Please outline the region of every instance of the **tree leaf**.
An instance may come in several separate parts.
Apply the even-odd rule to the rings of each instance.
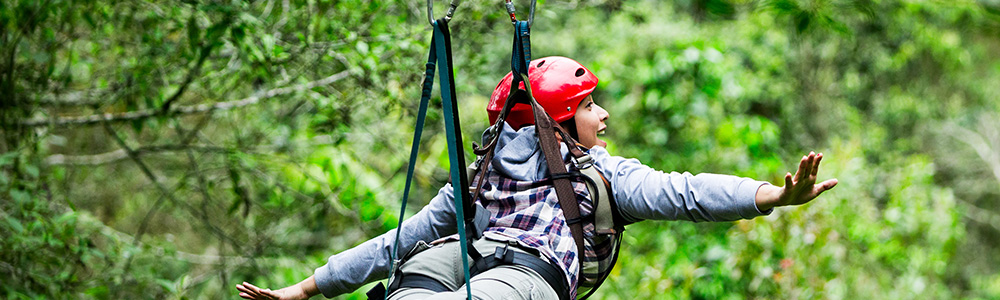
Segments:
[[[20,234],[24,232],[24,228],[20,221],[14,218],[10,217],[4,217],[4,218],[7,223],[16,234]]]

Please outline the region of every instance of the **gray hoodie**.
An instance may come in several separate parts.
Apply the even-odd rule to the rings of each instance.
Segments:
[[[632,222],[648,220],[729,221],[752,218],[772,211],[760,212],[754,202],[757,189],[766,182],[726,175],[711,174],[665,173],[644,165],[637,160],[610,155],[604,147],[594,146],[589,152],[598,168],[611,184],[616,204],[622,216]],[[390,270],[390,253],[396,230],[390,230],[355,247],[330,257],[327,264],[315,270],[314,278],[323,296],[330,297],[353,291],[367,283],[388,277]],[[527,126],[516,131],[505,124],[491,165],[496,172],[516,180],[535,181],[547,178],[547,167],[535,134],[535,126]],[[402,257],[419,241],[430,241],[456,234],[452,185],[446,184],[431,201],[416,214],[404,221],[396,257]],[[563,144],[562,153],[565,158],[569,152]]]

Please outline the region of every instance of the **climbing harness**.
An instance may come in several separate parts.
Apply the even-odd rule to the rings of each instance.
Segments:
[[[478,201],[505,118],[515,104],[520,103],[531,105],[539,140],[550,174],[549,183],[555,188],[558,200],[577,247],[582,270],[579,290],[589,291],[581,299],[590,296],[609,274],[616,261],[621,234],[625,223],[614,204],[609,184],[593,165],[591,157],[583,152],[572,137],[555,121],[533,97],[528,72],[530,60],[530,28],[533,22],[536,1],[532,0],[528,21],[517,20],[512,0],[506,0],[506,8],[515,31],[512,50],[511,69],[514,75],[506,102],[497,120],[483,135],[484,146],[472,145],[478,160],[466,169],[454,83],[450,34],[448,24],[460,0],[452,0],[446,16],[434,21],[432,0],[427,0],[428,20],[434,30],[424,77],[422,92],[395,239],[391,252],[391,270],[388,289],[381,283],[367,293],[369,299],[387,299],[390,292],[402,287],[418,287],[440,292],[449,290],[434,278],[413,274],[404,276],[400,270],[400,261],[397,257],[402,223],[410,189],[422,131],[433,87],[435,66],[438,70],[449,153],[450,170],[455,206],[458,233],[468,300],[472,299],[471,288],[471,277],[500,265],[521,265],[536,271],[559,294],[560,300],[568,300],[571,291],[562,269],[555,262],[544,260],[535,255],[509,250],[509,246],[498,247],[492,255],[484,256],[472,245],[473,241],[480,239],[489,223],[490,214]],[[585,262],[586,251],[583,227],[585,222],[595,224],[595,238],[603,238],[614,245],[611,262]],[[574,178],[586,182],[595,211],[585,216],[580,216],[580,207],[571,183]],[[572,155],[572,169],[568,169],[561,158],[560,146],[555,134],[560,135]],[[476,180],[475,185],[470,188],[470,182]],[[524,84],[524,91],[517,87]],[[521,249],[530,252],[535,249]]]
[[[595,168],[591,157],[582,151],[575,141],[544,109],[534,98],[528,72],[531,59],[530,44],[530,29],[534,13],[534,0],[528,21],[517,21],[511,1],[507,0],[507,6],[515,31],[511,61],[512,79],[507,97],[497,119],[484,135],[484,147],[474,146],[474,151],[478,158],[474,171],[482,173],[478,175],[479,180],[473,188],[475,192],[473,203],[478,199],[487,165],[492,159],[493,153],[499,137],[499,132],[515,104],[521,103],[530,104],[540,144],[550,172],[550,181],[556,191],[558,201],[576,244],[581,264],[580,281],[577,295],[583,294],[582,299],[589,297],[605,280],[616,262],[622,233],[627,222],[619,215],[610,192],[610,184]],[[593,247],[598,241],[610,244],[612,248],[609,261],[585,261],[586,247],[582,228],[585,222],[595,224],[594,236],[590,241]],[[578,203],[570,183],[571,179],[579,179],[586,182],[595,212],[581,217]],[[556,134],[560,135],[571,154],[574,170],[569,171],[563,163]],[[569,288],[565,287],[565,280],[561,279],[559,284],[549,284],[563,297],[568,297]],[[539,273],[545,275],[543,268],[528,267]],[[525,263],[514,261],[513,264],[529,265]],[[524,84],[524,91],[518,88],[520,84]],[[557,269],[558,273],[562,274],[562,269]]]

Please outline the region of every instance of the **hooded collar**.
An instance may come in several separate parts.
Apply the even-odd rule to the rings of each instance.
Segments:
[[[494,170],[505,176],[515,180],[524,181],[538,181],[549,177],[546,161],[538,140],[535,126],[525,126],[516,131],[505,122],[497,143],[491,164]],[[561,155],[565,161],[568,151],[565,144],[559,142]]]

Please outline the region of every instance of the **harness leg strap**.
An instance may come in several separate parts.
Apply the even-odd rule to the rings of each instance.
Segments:
[[[561,300],[569,300],[569,289],[562,270],[558,265],[553,262],[548,262],[540,258],[533,255],[516,251],[510,250],[509,246],[497,247],[493,255],[485,256],[474,263],[470,270],[473,277],[495,267],[506,265],[520,265],[528,268],[539,274],[555,291],[559,296]]]
[[[407,274],[402,277],[398,286],[398,288],[415,288],[426,289],[438,293],[450,291],[444,284],[434,278],[418,274]]]
[[[376,286],[369,290],[366,294],[368,300],[385,300],[386,298],[387,291],[384,284],[380,282]]]

